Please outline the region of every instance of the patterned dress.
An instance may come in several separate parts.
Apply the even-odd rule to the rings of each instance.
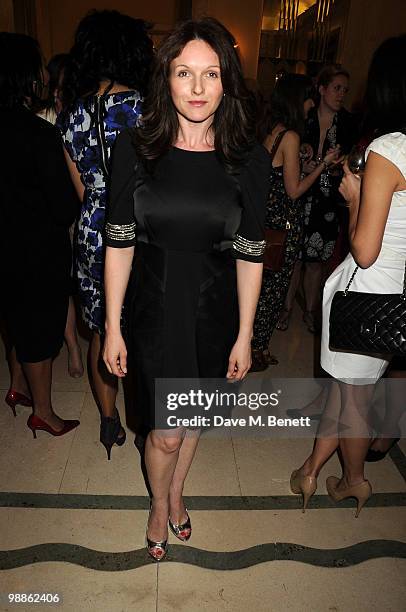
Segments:
[[[323,172],[313,185],[307,192],[305,196],[304,215],[304,238],[301,259],[306,262],[324,262],[329,260],[333,254],[339,230],[339,208],[337,203],[341,197],[338,191],[342,176],[337,169],[336,172],[327,170]],[[354,117],[343,108],[334,117],[331,127],[327,131],[323,147],[322,156],[324,157],[328,149],[340,144],[341,152],[346,155],[357,140],[358,132]],[[320,137],[320,130],[317,109],[311,109],[306,124],[304,142],[311,145],[313,152],[313,160],[317,161],[317,154]]]
[[[252,349],[267,350],[273,332],[277,323],[286,298],[294,265],[297,260],[302,242],[304,213],[302,200],[298,199],[294,201],[290,199],[285,190],[283,176],[283,166],[271,167],[269,182],[271,187],[268,198],[266,212],[266,229],[285,229],[287,220],[290,225],[285,247],[284,264],[281,270],[277,272],[264,268],[261,292],[257,308],[254,326],[254,336],[252,342]]]
[[[90,329],[99,333],[104,332],[104,304],[103,283],[104,261],[104,232],[106,208],[106,185],[109,173],[109,162],[113,145],[119,132],[138,125],[141,112],[141,95],[135,91],[125,91],[102,96],[93,96],[78,101],[70,114],[58,118],[58,124],[61,130],[66,148],[71,158],[75,163],[85,186],[85,192],[76,234],[76,247],[75,260],[79,294],[81,301],[83,317]],[[103,124],[101,127],[98,117],[102,117]]]

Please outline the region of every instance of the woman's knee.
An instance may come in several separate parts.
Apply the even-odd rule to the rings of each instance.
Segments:
[[[153,430],[150,434],[150,440],[153,448],[157,449],[169,454],[174,453],[178,451],[182,443],[183,438],[180,436],[175,436],[171,433],[163,431]]]

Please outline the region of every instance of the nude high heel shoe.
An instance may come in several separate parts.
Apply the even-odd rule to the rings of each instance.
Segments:
[[[302,511],[304,514],[309,500],[311,496],[315,493],[317,486],[317,481],[316,477],[310,476],[306,476],[301,474],[300,470],[295,470],[291,475],[290,481],[290,485],[291,491],[295,494],[302,494],[303,498],[303,504]]]
[[[372,494],[372,489],[368,480],[364,480],[363,482],[356,485],[350,486],[345,489],[337,491],[337,487],[340,482],[339,478],[331,476],[326,479],[326,486],[328,494],[335,502],[339,502],[350,497],[357,499],[357,508],[355,518],[358,518],[360,511]]]

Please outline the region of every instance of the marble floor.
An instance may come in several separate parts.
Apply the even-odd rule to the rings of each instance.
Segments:
[[[355,521],[353,499],[335,505],[326,495],[325,476],[340,473],[338,460],[334,456],[320,474],[317,492],[304,515],[300,510],[300,500],[289,489],[290,471],[299,465],[312,446],[311,438],[278,439],[237,437],[232,432],[221,440],[203,436],[184,491],[193,522],[193,537],[184,545],[171,536],[168,558],[159,565],[150,560],[144,548],[148,497],[132,432],[127,427],[128,441],[122,448],[114,447],[110,463],[99,441],[98,415],[86,376],[76,381],[67,375],[67,357],[65,349],[55,361],[53,391],[54,407],[63,418],[80,418],[80,427],[59,439],[40,431],[35,441],[25,423],[31,409],[18,407],[16,419],[4,402],[0,415],[0,610],[48,609],[54,605],[67,612],[83,609],[101,612],[155,612],[242,611],[253,609],[262,612],[360,612],[367,611],[404,612],[406,597],[406,477],[405,440],[401,441],[383,461],[365,467],[375,494]],[[317,356],[315,340],[302,324],[300,308],[296,307],[288,332],[276,332],[271,346],[281,363],[252,378],[312,377]],[[57,593],[62,600],[57,604],[8,603],[8,593]],[[8,374],[4,356],[0,361],[0,390],[4,395],[8,387]],[[123,396],[120,392],[118,403],[121,414],[125,414]]]

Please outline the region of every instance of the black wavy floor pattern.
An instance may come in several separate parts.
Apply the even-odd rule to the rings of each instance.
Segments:
[[[19,508],[78,509],[111,510],[148,510],[150,501],[148,496],[110,495],[25,493],[15,492],[0,492],[0,507]],[[188,496],[184,498],[187,507],[191,510],[201,510],[205,511],[218,510],[228,511],[247,510],[298,510],[302,504],[300,496],[288,495],[278,495],[276,496]],[[406,492],[389,492],[387,493],[375,493],[367,502],[367,508],[402,507],[406,506]],[[313,495],[309,501],[308,509],[332,509],[338,506],[326,495]],[[354,507],[355,501],[347,498],[338,504],[340,508]]]
[[[290,543],[270,543],[258,545],[247,549],[230,552],[214,552],[181,545],[171,545],[165,561],[183,563],[214,570],[238,570],[254,566],[261,563],[272,561],[295,561],[315,566],[332,568],[349,567],[373,559],[385,557],[406,558],[406,544],[398,541],[388,540],[369,540],[349,547],[336,549],[317,549]],[[36,563],[49,562],[67,562],[90,569],[105,571],[124,571],[138,568],[155,562],[148,557],[145,549],[116,553],[108,553],[66,543],[50,543],[14,550],[0,552],[0,569],[7,570]]]

